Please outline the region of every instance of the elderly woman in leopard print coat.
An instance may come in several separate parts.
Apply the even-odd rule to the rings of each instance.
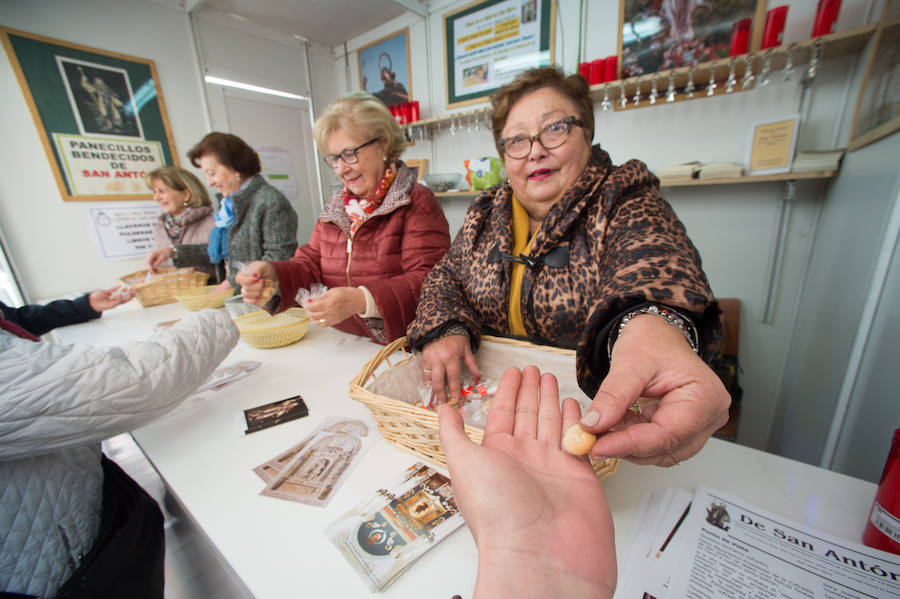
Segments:
[[[447,254],[433,269],[423,285],[416,317],[406,332],[414,348],[422,349],[423,378],[431,382],[439,400],[445,399],[445,387],[453,397],[460,389],[462,365],[477,377],[481,374],[474,356],[482,333],[524,337],[539,343],[576,348],[576,370],[580,386],[594,400],[582,417],[581,427],[600,436],[590,452],[597,457],[620,457],[639,463],[673,465],[695,454],[713,432],[726,422],[730,398],[719,379],[707,365],[721,338],[720,314],[698,256],[683,226],[661,194],[658,179],[636,159],[616,167],[600,146],[593,146],[593,108],[586,81],[580,75],[566,76],[555,66],[524,72],[492,97],[494,138],[508,174],[508,181],[481,194],[468,210],[464,224]],[[641,413],[628,410],[640,398]]]

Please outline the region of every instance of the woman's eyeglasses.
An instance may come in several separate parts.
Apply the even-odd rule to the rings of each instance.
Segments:
[[[504,154],[511,158],[525,158],[530,152],[535,139],[547,150],[557,148],[565,143],[574,125],[584,127],[584,122],[574,116],[570,116],[545,126],[536,136],[513,136],[500,139],[497,144]]]
[[[372,144],[380,139],[380,137],[376,137],[354,148],[347,148],[343,150],[338,154],[330,154],[323,156],[325,163],[332,168],[336,168],[338,164],[338,159],[342,160],[347,164],[354,164],[358,162],[358,152],[367,146]]]

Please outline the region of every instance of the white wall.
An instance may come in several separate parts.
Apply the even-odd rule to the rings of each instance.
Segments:
[[[818,181],[799,184],[796,198],[787,208],[788,235],[775,288],[767,286],[776,244],[784,183],[731,186],[672,188],[664,190],[701,253],[713,290],[720,297],[738,297],[743,303],[740,346],[744,395],[739,441],[758,448],[770,447],[770,436],[778,406],[779,388],[796,316],[827,185]],[[619,112],[602,112],[595,104],[596,138],[618,164],[636,156],[653,169],[689,160],[744,162],[751,124],[795,113],[801,107],[800,67],[788,83],[777,72],[769,86],[746,92]],[[423,118],[450,114],[445,105],[443,16],[468,2],[434,2],[428,20],[408,14],[348,42],[348,75],[341,45],[336,47],[335,78],[339,94],[355,87],[358,81],[356,49],[405,27],[410,27],[412,98],[420,100]],[[861,63],[859,56],[831,59],[819,68],[799,144],[802,149],[827,149],[846,145]],[[560,0],[557,15],[555,61],[568,72],[577,71],[579,27],[585,27],[582,61],[617,53],[618,3],[605,0],[586,0],[584,20],[580,19],[577,0]],[[464,172],[462,160],[494,153],[490,131],[451,135],[445,128],[431,142],[419,143],[407,150],[405,157],[430,159],[430,172]],[[790,5],[784,40],[788,44],[809,37],[817,0],[794,0]],[[858,27],[879,16],[883,2],[844,0],[837,31]],[[454,231],[462,222],[468,200],[441,200]],[[763,322],[765,306],[770,290],[773,300],[771,322]]]
[[[51,168],[18,83],[4,51],[0,64],[0,128],[5,142],[0,145],[0,218],[11,254],[21,276],[29,299],[34,300],[115,284],[119,276],[142,268],[142,260],[104,261],[90,238],[86,209],[99,203],[62,202]],[[81,0],[74,2],[59,0],[0,0],[0,17],[4,26],[83,45],[154,60],[174,139],[175,151],[183,166],[189,167],[183,153],[208,130],[200,75],[195,58],[189,20],[186,14],[136,0]]]
[[[860,325],[863,308],[872,287],[875,268],[900,188],[897,157],[900,153],[900,136],[895,134],[846,156],[841,174],[827,194],[796,322],[795,332],[786,362],[769,449],[783,455],[817,464],[821,457],[840,391],[849,372],[847,366]],[[837,462],[838,467],[846,473],[877,481],[893,429],[900,426],[900,404],[897,400],[897,356],[900,351],[900,336],[889,333],[896,330],[897,275],[892,274],[881,299],[854,393],[854,398]],[[874,455],[865,451],[876,447],[883,448]],[[869,407],[868,414],[860,414],[861,405]]]

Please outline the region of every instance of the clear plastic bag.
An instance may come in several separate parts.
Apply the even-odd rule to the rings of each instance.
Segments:
[[[308,309],[310,301],[321,297],[329,290],[326,286],[320,283],[315,283],[310,286],[310,289],[302,288],[299,289],[295,297],[295,302],[305,309]]]

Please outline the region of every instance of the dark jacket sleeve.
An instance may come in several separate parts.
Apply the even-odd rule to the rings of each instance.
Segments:
[[[6,320],[14,323],[36,336],[41,336],[58,327],[81,323],[101,316],[100,312],[96,312],[91,308],[87,294],[75,300],[57,300],[44,305],[27,305],[20,308],[12,308],[0,303],[0,307]]]
[[[700,355],[707,361],[712,358],[721,338],[720,312],[702,267],[699,253],[689,238],[685,228],[659,190],[658,180],[639,161],[630,161],[612,173],[602,204],[606,231],[598,260],[601,265],[601,302],[591,315],[577,350],[576,365],[580,387],[592,398],[609,369],[607,346],[608,334],[624,314],[649,302],[671,307],[691,320],[698,332]],[[616,178],[627,171],[631,173],[625,185],[617,183]]]

